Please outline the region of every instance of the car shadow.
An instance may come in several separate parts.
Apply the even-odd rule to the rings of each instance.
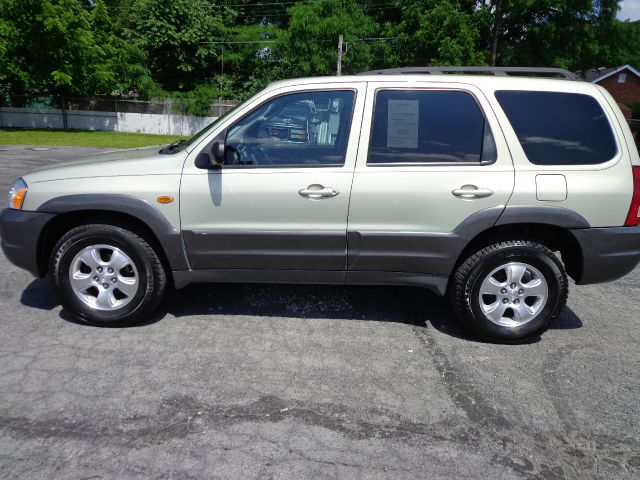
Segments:
[[[448,301],[425,289],[414,287],[380,286],[283,285],[279,284],[217,284],[195,284],[183,289],[169,291],[161,305],[145,322],[129,328],[141,327],[159,322],[169,315],[177,317],[209,315],[275,317],[315,319],[334,319],[348,321],[372,321],[403,324],[419,327],[431,326],[441,332],[456,338],[475,341],[458,323]],[[49,281],[37,278],[26,287],[21,296],[21,303],[26,306],[43,310],[52,310],[61,305]],[[573,329],[582,327],[582,322],[568,306],[560,318],[553,324],[552,329]],[[87,325],[75,319],[63,307],[59,316],[68,322]],[[534,337],[530,342],[538,341],[540,337]]]

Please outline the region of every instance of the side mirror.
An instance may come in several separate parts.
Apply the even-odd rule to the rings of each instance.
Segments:
[[[224,164],[225,158],[225,145],[223,141],[215,141],[210,148],[210,158],[212,166],[220,167]]]
[[[226,132],[224,132],[216,138],[202,151],[197,155],[195,162],[195,167],[203,169],[220,169],[225,161],[225,146],[224,141],[226,136]]]

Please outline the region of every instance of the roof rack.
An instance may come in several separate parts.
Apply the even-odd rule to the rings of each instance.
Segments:
[[[410,74],[482,74],[498,76],[519,76],[534,77],[557,78],[575,81],[583,81],[580,77],[573,73],[567,70],[558,68],[518,67],[493,67],[471,66],[449,66],[437,67],[406,67],[374,70],[360,73],[357,75],[387,75]]]

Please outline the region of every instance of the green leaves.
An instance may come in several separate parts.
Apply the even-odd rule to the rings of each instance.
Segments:
[[[92,10],[77,0],[1,0],[2,14],[0,21],[0,63],[5,65],[5,72],[0,75],[9,86],[10,94],[35,93],[52,93],[72,95],[110,94],[134,90],[136,81],[144,74],[135,63],[142,55],[135,51],[116,33],[103,0],[98,0]]]
[[[388,36],[399,36],[398,40],[391,54],[391,60],[395,66],[414,65],[481,65],[486,64],[488,51],[480,49],[480,31],[477,25],[474,11],[464,11],[459,1],[451,0],[433,0],[426,2],[410,2],[402,14],[401,21],[396,25],[389,26]]]
[[[290,73],[295,76],[331,75],[336,74],[338,34],[344,34],[345,51],[343,58],[343,74],[354,73],[367,69],[372,61],[371,49],[365,38],[375,36],[379,27],[373,19],[365,14],[358,2],[343,0],[324,0],[310,3],[301,3],[289,8],[290,19],[288,27],[283,33],[278,45],[278,51],[290,64]]]
[[[345,75],[375,68],[428,65],[484,65],[490,62],[490,50],[495,36],[497,65],[556,66],[578,71],[601,66],[640,65],[640,23],[616,21],[619,0],[325,0],[292,2],[239,0],[41,0],[0,0],[0,96],[21,94],[126,95],[139,97],[176,96],[186,112],[205,112],[208,99],[223,97],[245,98],[275,80],[297,76],[334,75],[336,71],[338,34],[344,36],[342,70]]]
[[[214,3],[203,0],[137,0],[132,7],[132,20],[133,28],[130,32],[130,36],[139,48],[147,53],[148,65],[155,79],[167,90],[190,90],[203,83],[207,82],[216,64],[220,61],[221,46],[210,43],[223,39],[226,33],[224,18],[228,11]]]
[[[56,70],[50,73],[56,87],[68,87],[72,86],[73,77],[67,73]]]

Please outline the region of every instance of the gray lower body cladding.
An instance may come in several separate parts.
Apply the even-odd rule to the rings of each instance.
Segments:
[[[570,230],[578,242],[582,252],[582,270],[578,278],[575,278],[577,284],[587,284],[600,283],[615,280],[633,271],[640,261],[640,227],[615,227],[613,228],[594,228]]]
[[[373,231],[366,232],[350,231],[306,231],[302,232],[292,231],[208,230],[183,230],[183,237],[191,269],[246,269],[353,271],[394,272],[408,272],[412,274],[449,275],[462,251],[471,239],[481,232],[493,226],[505,208],[495,207],[480,211],[469,217],[450,233],[436,233]]]
[[[30,272],[35,276],[39,276],[38,253],[38,243],[42,232],[46,225],[55,215],[53,214],[9,209],[5,209],[0,215],[0,234],[2,250],[11,263]]]
[[[444,293],[448,279],[462,250],[476,234],[492,226],[500,215],[502,209],[488,209],[471,217],[449,234],[430,234],[399,232],[303,232],[203,232],[183,231],[184,244],[191,262],[191,270],[186,265],[179,232],[171,230],[167,225],[151,223],[171,266],[177,287],[194,282],[248,282],[413,285],[424,286],[438,293]],[[615,227],[611,228],[569,228],[581,249],[582,269],[575,279],[578,284],[600,283],[617,279],[632,271],[640,261],[640,227]],[[38,243],[44,229],[57,213],[6,209],[0,215],[0,235],[3,252],[12,263],[38,276],[41,272],[38,263]]]
[[[191,269],[259,269],[344,271],[346,266],[346,249],[345,232],[315,232],[311,231],[301,232],[263,231],[250,232],[230,231],[194,231],[184,230],[183,237]]]
[[[200,269],[202,270],[178,271],[172,272],[175,288],[181,288],[191,283],[266,283],[299,284],[357,285],[382,285],[415,286],[427,288],[437,294],[444,295],[446,291],[449,276],[443,275],[433,275],[399,272],[351,271],[291,270],[245,269]]]

